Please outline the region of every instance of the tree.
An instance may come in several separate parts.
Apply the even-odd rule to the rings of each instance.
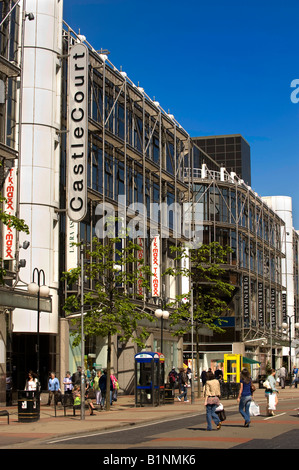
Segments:
[[[233,293],[235,286],[224,280],[225,271],[224,266],[227,262],[227,256],[232,250],[228,247],[223,247],[217,242],[213,242],[207,245],[203,244],[198,249],[190,249],[179,247],[172,248],[177,254],[176,259],[178,267],[166,269],[165,274],[176,276],[187,276],[190,280],[192,290],[176,297],[176,301],[171,304],[175,310],[171,316],[171,325],[179,325],[179,329],[177,333],[182,335],[188,333],[192,328],[192,314],[191,310],[193,306],[193,330],[195,333],[196,353],[196,362],[197,376],[199,376],[199,329],[205,326],[217,333],[222,333],[225,331],[221,326],[224,320],[219,317],[229,311],[228,303]],[[182,259],[188,260],[187,267],[180,267]]]
[[[99,336],[107,338],[108,343],[107,350],[107,374],[106,403],[107,409],[110,409],[110,400],[109,396],[110,388],[111,354],[111,337],[116,334],[120,335],[120,340],[125,342],[131,339],[141,347],[144,347],[144,343],[148,336],[147,328],[139,326],[139,321],[145,318],[150,321],[154,321],[153,316],[146,312],[134,301],[132,291],[139,281],[144,289],[149,287],[145,276],[151,272],[144,265],[144,261],[137,256],[140,247],[127,239],[123,247],[121,238],[108,238],[105,243],[95,238],[93,239],[92,248],[85,248],[88,261],[84,267],[84,275],[92,281],[92,289],[84,294],[85,315],[84,320],[84,334],[91,336]],[[64,307],[67,314],[80,310],[80,296],[76,294],[67,297]],[[69,285],[77,281],[81,275],[81,266],[63,275]],[[76,330],[73,345],[78,345],[81,340],[81,334]]]
[[[22,232],[29,234],[29,230],[28,226],[23,219],[19,219],[19,218],[13,215],[9,214],[2,210],[0,212],[0,221],[5,225],[12,228],[15,228],[17,231]],[[0,258],[0,284],[3,285],[4,283],[4,279],[6,272],[5,268],[3,266],[3,261],[1,257]],[[4,197],[0,194],[0,204],[6,201],[6,198]]]

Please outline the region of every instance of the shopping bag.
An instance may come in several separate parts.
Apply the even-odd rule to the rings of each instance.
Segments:
[[[217,413],[223,410],[224,408],[222,403],[219,403],[219,404],[215,410],[216,414]]]
[[[249,412],[250,416],[256,416],[260,415],[260,409],[259,405],[256,402],[252,400],[250,404]]]
[[[276,410],[275,395],[276,394],[269,394],[268,401],[268,409],[270,410],[274,410],[272,411]]]

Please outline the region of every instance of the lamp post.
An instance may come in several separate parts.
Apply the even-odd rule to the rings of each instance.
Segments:
[[[292,369],[291,370],[292,361],[291,355],[292,343],[292,320],[290,320],[296,316],[294,315],[290,316],[287,316],[285,321],[282,324],[282,328],[287,329],[289,326],[289,372],[291,375]],[[294,327],[297,329],[299,329],[299,322],[295,322]]]
[[[162,355],[163,352],[163,322],[169,318],[169,312],[166,310],[158,309],[155,311],[155,315],[157,318],[161,318],[161,345],[160,349]]]
[[[40,296],[44,297],[48,296],[50,291],[48,286],[45,285],[45,275],[44,271],[34,268],[32,278],[32,282],[28,286],[28,291],[30,294],[37,295],[37,346],[36,350],[37,356],[37,375],[39,381],[40,355],[40,350],[39,346],[40,342]],[[43,278],[43,283],[41,286],[41,275]],[[37,282],[35,282],[35,275],[37,275]]]

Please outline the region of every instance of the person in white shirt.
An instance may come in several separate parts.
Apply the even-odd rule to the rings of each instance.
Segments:
[[[63,381],[64,389],[64,393],[67,394],[71,394],[73,389],[73,387],[71,375],[70,371],[67,371],[66,374],[66,376]]]
[[[26,380],[25,389],[27,391],[37,391],[38,389],[38,380],[36,374],[35,374],[31,371],[29,371],[28,375],[28,379]]]

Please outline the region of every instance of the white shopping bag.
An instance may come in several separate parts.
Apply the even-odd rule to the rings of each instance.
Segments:
[[[251,400],[249,411],[250,416],[256,416],[260,415],[260,408],[259,406],[255,401]]]
[[[223,411],[224,408],[222,403],[219,403],[219,404],[215,410],[216,413],[222,411]]]
[[[276,410],[275,398],[275,394],[269,394],[268,403],[268,409],[271,410]]]

